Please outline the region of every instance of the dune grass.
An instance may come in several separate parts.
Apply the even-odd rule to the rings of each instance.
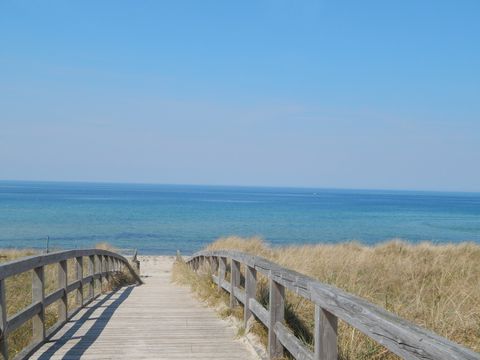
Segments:
[[[12,316],[31,304],[32,298],[32,271],[28,271],[5,279],[6,291],[7,315]],[[30,343],[32,336],[32,323],[30,319],[23,325],[8,336],[9,357],[12,358]],[[30,249],[0,249],[0,263],[14,260],[29,256],[41,254],[38,250]],[[45,294],[47,295],[57,289],[58,273],[58,264],[46,265],[44,270],[45,282]],[[109,283],[104,283],[101,289],[97,287],[96,292],[107,292],[126,284],[130,284],[134,282],[129,274],[121,273],[111,277]],[[54,325],[58,320],[58,301],[45,308],[45,321],[47,329]],[[68,282],[74,282],[75,267],[74,260],[70,258],[67,262]],[[71,310],[76,307],[75,291],[69,294],[68,301],[68,309]],[[103,249],[113,250],[115,249],[104,242],[97,247]],[[84,298],[87,297],[88,287],[84,287]],[[87,275],[87,267],[84,265],[84,275]]]
[[[206,250],[233,249],[264,257],[287,268],[295,270],[364,298],[402,317],[476,351],[480,351],[480,245],[471,243],[436,245],[429,243],[411,244],[398,240],[394,240],[374,246],[364,246],[356,242],[330,245],[326,244],[282,247],[271,247],[259,238],[242,239],[236,236],[220,239],[208,246]],[[341,359],[397,359],[395,355],[340,320],[339,325],[339,355]],[[286,296],[286,323],[307,345],[312,346],[313,304],[287,291]],[[192,286],[202,299],[214,304],[225,301],[226,296],[219,293],[209,278],[207,269],[199,275],[193,273],[182,263],[178,261],[173,272],[175,280]],[[265,305],[268,301],[268,289],[266,280],[260,276],[256,298]],[[266,330],[257,323],[252,328],[265,342]],[[235,309],[233,315],[242,313]]]

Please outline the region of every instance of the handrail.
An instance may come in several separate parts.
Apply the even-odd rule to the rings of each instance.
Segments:
[[[224,289],[230,293],[230,307],[242,302],[244,309],[244,317],[245,327],[253,314],[268,328],[268,352],[271,359],[281,357],[285,347],[295,359],[328,360],[338,359],[337,346],[337,323],[339,318],[404,359],[459,360],[480,360],[480,354],[451,341],[399,317],[361,298],[297,272],[283,267],[260,257],[235,251],[220,250],[196,252],[187,262],[194,270],[198,269],[201,261],[208,261],[212,269],[212,276],[219,289]],[[285,288],[315,304],[314,352],[313,352],[298,339],[284,324]],[[257,282],[257,271],[269,278],[269,309],[264,308],[255,298]],[[245,290],[240,288],[240,264],[244,264]],[[225,278],[227,259],[230,263],[230,283]]]
[[[143,283],[139,276],[125,257],[114,252],[101,249],[82,249],[56,252],[28,257],[0,264],[0,353],[5,360],[9,358],[8,351],[7,336],[31,319],[33,324],[33,341],[15,357],[21,359],[26,358],[37,349],[83,307],[98,297],[101,293],[96,294],[95,288],[100,287],[104,280],[109,281],[112,274],[120,272],[125,266],[139,285]],[[32,304],[12,316],[7,316],[7,303],[5,282],[6,278],[20,274],[32,270]],[[46,296],[45,291],[44,267],[53,264],[58,264],[58,288]],[[58,321],[51,329],[46,329],[45,322],[45,308],[60,299]],[[75,280],[68,284],[68,270],[67,263],[68,259],[75,259]],[[68,294],[76,290],[76,308],[69,312],[67,302]],[[84,264],[88,270],[88,275],[84,276],[83,271]],[[84,300],[83,291],[84,287],[89,290]]]

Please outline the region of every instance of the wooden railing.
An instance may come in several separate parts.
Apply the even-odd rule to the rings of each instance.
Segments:
[[[33,338],[29,345],[14,357],[21,359],[27,357],[40,346],[59,329],[81,308],[89,303],[100,295],[102,282],[109,281],[113,273],[115,273],[127,268],[138,284],[143,283],[126,258],[114,252],[98,249],[83,249],[57,252],[28,257],[5,263],[0,265],[0,353],[4,359],[9,359],[7,336],[31,319],[33,324]],[[32,303],[28,306],[13,316],[7,316],[7,305],[8,297],[6,293],[6,278],[32,270]],[[49,294],[45,294],[45,266],[58,263],[58,288]],[[58,322],[49,329],[46,329],[45,318],[45,308],[58,300]],[[67,295],[76,290],[76,308],[68,311]],[[74,258],[74,266],[75,280],[69,283],[67,261]],[[88,275],[84,276],[84,266],[87,270]],[[84,299],[84,287],[87,294]],[[97,294],[97,288],[101,288]]]
[[[320,360],[333,360],[338,358],[337,349],[337,323],[339,318],[368,336],[392,352],[405,359],[458,360],[480,360],[480,355],[460,345],[439,336],[358,297],[299,273],[282,267],[265,259],[236,251],[203,251],[193,255],[187,262],[194,270],[198,269],[201,263],[207,262],[211,266],[213,281],[217,284],[219,289],[223,289],[230,293],[230,306],[236,306],[240,302],[244,307],[245,328],[252,314],[268,328],[268,354],[271,359],[283,356],[284,348],[296,359]],[[284,321],[285,289],[290,291],[314,303],[315,309],[314,316],[315,324],[313,332],[314,344],[314,351],[312,351],[288,329]],[[269,303],[268,310],[256,300],[257,271],[267,277],[269,282]],[[240,266],[243,265],[245,282],[244,289],[240,287]],[[227,263],[230,263],[230,281],[226,280]]]

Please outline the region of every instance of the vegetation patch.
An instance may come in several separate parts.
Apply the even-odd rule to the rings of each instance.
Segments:
[[[361,297],[442,336],[476,351],[480,350],[480,245],[472,243],[450,244],[433,244],[428,242],[412,244],[399,240],[394,240],[374,246],[367,246],[354,242],[347,243],[278,247],[271,247],[259,238],[228,237],[220,239],[208,246],[205,250],[237,250],[266,258],[285,267],[302,273]],[[397,359],[394,355],[380,345],[347,324],[339,320],[339,359]],[[314,324],[314,308],[312,303],[286,290],[286,304],[285,315],[287,326],[309,346],[313,347],[312,335]],[[173,272],[175,281],[190,285],[200,298],[214,305],[229,303],[225,291],[218,292],[216,284],[212,282],[208,268],[202,268],[196,275],[183,261],[177,261]],[[256,299],[264,305],[268,305],[268,289],[266,279],[259,276]],[[266,329],[259,323],[254,323],[250,329],[266,342]]]

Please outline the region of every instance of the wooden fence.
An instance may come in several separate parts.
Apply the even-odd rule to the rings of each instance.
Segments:
[[[8,359],[8,335],[32,318],[33,336],[31,343],[15,357],[20,359],[28,356],[40,346],[59,329],[81,308],[89,303],[101,294],[101,283],[109,280],[113,273],[126,269],[130,272],[138,284],[142,283],[141,279],[129,263],[126,258],[114,252],[98,249],[83,249],[57,252],[28,257],[5,263],[0,265],[0,352],[4,359]],[[13,316],[7,316],[7,298],[5,280],[9,277],[21,274],[28,271],[32,271],[32,303]],[[49,294],[45,294],[45,266],[58,263],[58,288]],[[46,329],[45,320],[45,308],[58,300],[58,322],[49,329]],[[76,308],[68,312],[67,295],[76,290]],[[74,258],[75,280],[69,283],[67,261]],[[83,275],[85,266],[87,275]],[[84,287],[87,293],[84,299]],[[100,292],[95,292],[100,286]]]
[[[289,269],[284,268],[263,258],[235,251],[202,251],[193,255],[187,262],[194,270],[198,270],[201,263],[208,262],[211,267],[213,280],[217,284],[219,289],[223,289],[230,293],[230,306],[236,306],[240,302],[244,307],[244,315],[245,327],[252,314],[268,328],[268,354],[271,359],[283,356],[284,348],[296,359],[321,360],[333,360],[338,358],[337,347],[337,323],[339,318],[404,359],[459,360],[480,360],[479,354],[401,318],[363,299]],[[287,328],[284,321],[285,289],[290,291],[314,303],[315,309],[314,317],[315,323],[313,336],[314,340],[314,351],[312,351]],[[267,309],[256,300],[257,271],[267,277],[269,282],[269,305]],[[245,281],[243,290],[240,285],[241,268],[242,264]],[[225,279],[228,264],[230,268],[230,281]]]

